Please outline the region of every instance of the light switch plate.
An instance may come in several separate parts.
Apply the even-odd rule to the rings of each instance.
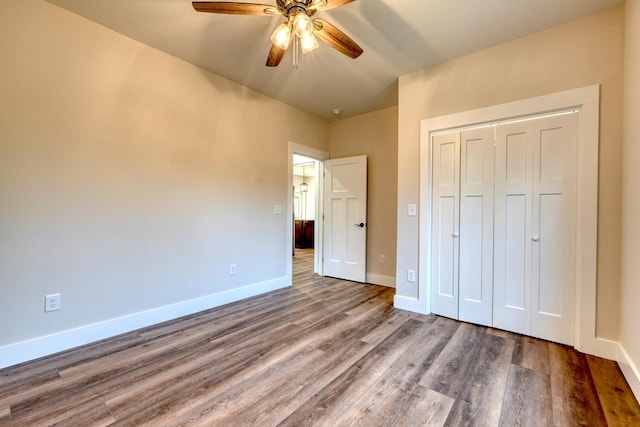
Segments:
[[[275,215],[279,215],[282,214],[282,205],[278,204],[274,205],[274,213]]]
[[[414,217],[417,216],[417,205],[415,204],[409,204],[408,207],[408,216]]]
[[[416,280],[416,274],[415,270],[408,270],[407,273],[407,281],[410,282],[415,282]]]

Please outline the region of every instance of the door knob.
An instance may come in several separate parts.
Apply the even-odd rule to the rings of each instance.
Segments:
[[[364,228],[366,224],[361,222],[362,223],[356,224],[353,225],[361,228]]]
[[[453,233],[452,236],[453,238],[457,238],[459,237],[459,233]]]
[[[532,239],[534,242],[538,242],[539,240],[539,236],[537,235],[533,235]]]

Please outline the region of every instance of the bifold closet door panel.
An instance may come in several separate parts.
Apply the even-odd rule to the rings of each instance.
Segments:
[[[460,153],[460,197],[459,272],[459,319],[465,321],[488,326],[492,326],[493,284],[493,221],[494,203],[493,196],[494,174],[494,127],[486,127],[477,129],[465,130],[461,132]]]
[[[534,122],[533,155],[534,172],[533,176],[532,261],[532,318],[531,335],[566,344],[573,344],[574,331],[575,271],[576,213],[576,170],[577,148],[577,126],[578,112],[539,119]]]
[[[533,136],[534,130],[532,120],[499,125],[496,130],[495,183],[495,214],[494,253],[494,288],[493,325],[498,328],[529,335],[531,331],[531,302],[532,212]]]
[[[494,305],[493,322],[495,327],[571,345],[574,340],[576,209],[577,122],[579,113],[573,112],[501,125],[496,128],[494,271]]]
[[[458,319],[458,268],[459,246],[458,242],[459,206],[460,148],[460,132],[433,135],[432,144],[432,256],[431,283],[432,313]]]

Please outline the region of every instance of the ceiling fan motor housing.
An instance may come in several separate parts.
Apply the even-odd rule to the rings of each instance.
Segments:
[[[277,0],[276,3],[278,10],[280,10],[285,17],[289,17],[291,13],[292,14],[297,14],[301,11],[305,13],[309,16],[315,14],[317,8],[322,6],[326,4],[326,0]]]

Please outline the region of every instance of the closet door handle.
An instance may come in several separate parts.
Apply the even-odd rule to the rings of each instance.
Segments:
[[[538,235],[533,235],[532,237],[532,241],[537,242],[540,240]]]
[[[452,238],[457,238],[459,237],[459,233],[453,233],[452,236]]]

